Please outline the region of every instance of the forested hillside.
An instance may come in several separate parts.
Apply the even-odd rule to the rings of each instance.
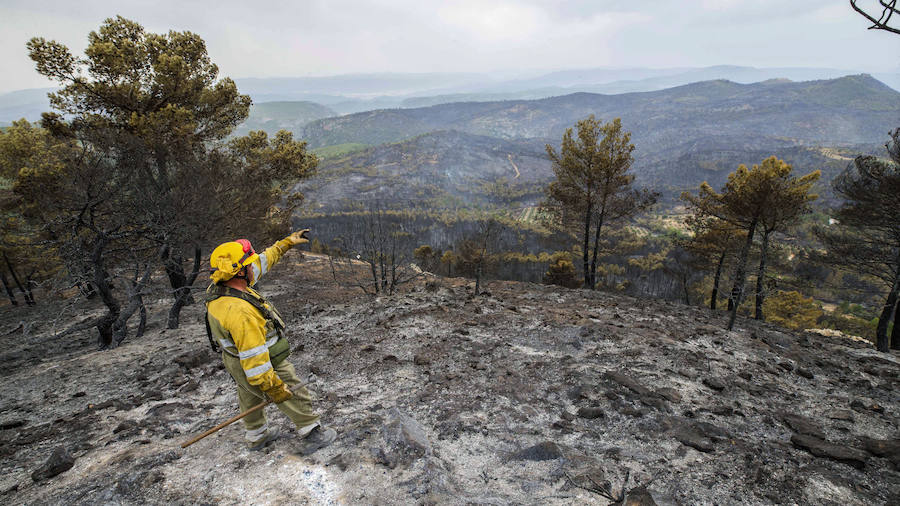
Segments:
[[[740,164],[753,163],[773,154],[798,167],[822,170],[824,177],[817,188],[824,197],[821,203],[831,203],[830,181],[857,154],[877,151],[885,134],[900,114],[900,94],[872,78],[864,74],[832,80],[796,83],[778,81],[744,85],[723,81],[703,82],[658,92],[617,95],[577,94],[531,101],[453,103],[424,108],[380,110],[313,121],[302,132],[311,146],[356,145],[358,150],[325,159],[317,178],[301,187],[315,207],[339,208],[349,200],[405,202],[430,199],[434,205],[468,198],[479,187],[503,177],[516,178],[512,162],[526,175],[515,183],[547,182],[551,176],[543,146],[557,142],[566,127],[591,113],[609,119],[619,116],[632,134],[636,148],[634,170],[640,184],[659,189],[665,202],[672,203],[682,191],[705,181],[717,186]],[[534,205],[539,197],[525,192],[518,206]],[[366,145],[379,145],[370,149],[358,149]]]
[[[759,135],[792,139],[802,142],[831,143],[856,143],[878,141],[891,126],[900,112],[900,93],[867,75],[858,75],[826,81],[794,82],[772,81],[746,85],[725,81],[711,81],[692,84],[656,92],[603,95],[582,93],[531,101],[452,103],[423,108],[372,111],[316,121],[305,127],[303,137],[314,147],[352,142],[371,144],[394,142],[432,131],[450,129],[503,138],[557,138],[576,121],[591,114],[608,119],[619,116],[634,134],[637,145],[652,143],[663,149],[686,139],[722,134]]]

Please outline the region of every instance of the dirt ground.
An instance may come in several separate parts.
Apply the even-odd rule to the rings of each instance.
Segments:
[[[883,354],[851,340],[787,330],[743,319],[732,332],[724,331],[725,315],[698,308],[596,292],[510,282],[488,282],[486,295],[472,296],[469,280],[424,277],[392,296],[367,297],[357,288],[336,285],[326,257],[292,252],[261,287],[288,320],[293,362],[316,395],[323,421],[340,432],[336,443],[308,457],[300,456],[287,419],[271,406],[266,413],[286,436],[259,453],[246,449],[240,422],[183,450],[180,443],[237,413],[236,388],[217,357],[209,350],[202,322],[202,303],[186,307],[178,330],[164,330],[166,299],[151,300],[148,332],[140,340],[130,336],[117,350],[97,351],[93,329],[55,338],[56,334],[102,309],[43,299],[35,308],[0,306],[0,373],[4,386],[0,407],[0,503],[11,504],[607,504],[626,493],[629,504],[900,504],[900,365],[896,354]],[[70,470],[36,482],[31,476],[61,447],[75,459]]]

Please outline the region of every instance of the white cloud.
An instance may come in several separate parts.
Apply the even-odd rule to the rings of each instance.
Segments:
[[[493,2],[470,0],[325,0],[249,2],[245,0],[223,0],[216,2],[161,0],[152,3],[103,0],[42,0],[5,0],[0,6],[0,91],[46,85],[25,54],[24,43],[35,34],[60,40],[79,53],[83,48],[88,31],[98,28],[103,19],[119,13],[141,23],[150,31],[191,30],[201,35],[224,76],[291,76],[365,72],[483,71],[610,66],[699,66],[717,64],[769,66],[823,66],[865,69],[896,68],[896,60],[885,63],[885,54],[898,54],[900,37],[866,31],[866,21],[851,11],[845,0],[644,0],[636,3],[617,0],[500,0]]]

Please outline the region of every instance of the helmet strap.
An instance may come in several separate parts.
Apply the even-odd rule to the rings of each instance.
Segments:
[[[233,279],[242,279],[248,282],[248,285],[250,280],[249,280],[247,268],[245,265],[234,277],[233,275]]]

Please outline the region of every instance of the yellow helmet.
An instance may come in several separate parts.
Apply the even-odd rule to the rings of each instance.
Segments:
[[[212,253],[210,258],[210,262],[212,270],[210,277],[213,282],[218,283],[233,278],[243,268],[250,265],[259,258],[249,241],[245,239],[240,239],[233,241],[224,243],[215,248]]]

